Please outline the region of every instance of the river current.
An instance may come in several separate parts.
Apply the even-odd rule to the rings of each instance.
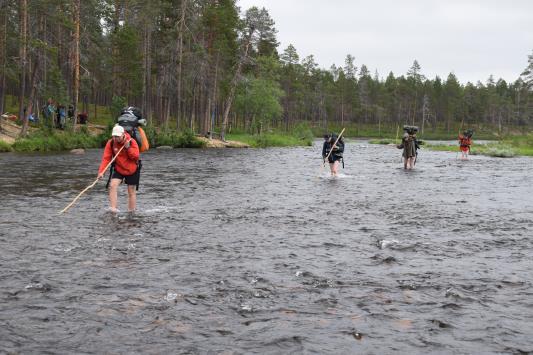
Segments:
[[[320,143],[303,148],[176,150],[152,150],[143,154],[143,170],[136,214],[107,212],[107,196],[103,181],[83,196],[65,215],[57,213],[95,179],[102,150],[90,150],[84,155],[57,154],[47,155],[0,154],[0,352],[14,353],[279,354],[291,353],[318,354],[427,354],[520,354],[533,352],[533,207],[532,158],[505,159],[475,156],[468,161],[456,160],[456,153],[421,150],[415,171],[403,171],[399,150],[390,146],[370,145],[362,141],[351,141],[346,145],[345,166],[340,177],[332,178],[321,168]],[[125,211],[125,187],[119,189],[120,208]]]

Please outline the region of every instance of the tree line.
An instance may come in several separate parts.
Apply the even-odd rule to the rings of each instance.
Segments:
[[[292,44],[280,51],[274,21],[266,9],[253,8],[242,10],[231,0],[0,0],[0,111],[4,112],[7,94],[18,99],[19,116],[39,111],[48,98],[73,106],[75,112],[86,111],[93,118],[98,115],[97,106],[119,107],[125,104],[139,106],[150,123],[163,129],[189,129],[202,133],[235,129],[257,132],[269,127],[289,129],[302,122],[325,128],[331,125],[395,125],[407,123],[420,126],[422,130],[442,128],[449,130],[458,123],[503,126],[527,126],[533,122],[533,53],[524,62],[525,72],[512,83],[491,77],[483,82],[462,84],[452,72],[445,78],[426,78],[416,59],[404,75],[389,74],[384,78],[363,64],[357,65],[354,55],[347,55],[343,65],[320,69],[312,55],[301,59]]]

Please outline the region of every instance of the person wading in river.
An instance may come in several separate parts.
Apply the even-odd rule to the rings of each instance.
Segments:
[[[109,187],[109,194],[110,210],[113,212],[118,212],[117,203],[118,187],[124,180],[127,185],[128,193],[128,211],[134,211],[136,207],[136,189],[138,189],[140,176],[139,149],[137,142],[119,125],[114,125],[112,132],[112,138],[106,144],[98,174],[99,179],[103,177],[105,173],[105,169],[114,156],[117,155],[115,160],[111,167],[109,179],[106,187]]]
[[[473,131],[471,130],[467,130],[462,133],[464,134],[459,134],[459,146],[461,153],[461,159],[468,159],[468,155],[470,154],[470,148],[472,144],[472,139]]]
[[[325,159],[327,158],[330,166],[331,176],[338,176],[338,168],[341,160],[343,162],[344,143],[341,136],[337,141],[338,136],[335,134],[327,134],[324,136],[324,140],[322,152],[322,156],[325,164]]]
[[[405,132],[402,138],[402,143],[396,147],[399,149],[404,149],[402,154],[404,161],[404,169],[413,169],[416,163],[417,153],[417,149],[419,149],[419,144],[416,137],[416,134],[419,128],[415,126],[404,126],[404,130]]]

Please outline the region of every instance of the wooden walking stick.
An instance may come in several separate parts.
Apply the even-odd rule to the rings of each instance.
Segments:
[[[96,183],[100,180],[99,176],[93,183],[88,186],[77,195],[72,202],[59,212],[59,214],[62,214],[68,210],[84,193],[96,185]],[[105,168],[101,175],[103,175],[115,160],[116,158],[124,148],[126,144],[124,144],[119,150],[117,153],[108,164]],[[130,143],[131,139],[126,142],[126,143]]]

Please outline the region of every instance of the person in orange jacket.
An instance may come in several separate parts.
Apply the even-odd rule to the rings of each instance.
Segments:
[[[471,130],[465,130],[463,134],[459,134],[459,146],[461,153],[461,159],[468,159],[468,155],[470,154],[470,148],[472,144],[472,139],[473,131]]]
[[[118,198],[118,186],[124,181],[128,186],[128,211],[133,212],[136,207],[136,191],[138,188],[140,177],[140,171],[139,148],[137,142],[119,125],[114,125],[112,132],[112,139],[109,139],[105,147],[98,173],[98,178],[102,178],[105,173],[105,169],[115,156],[117,156],[111,166],[110,176],[108,181],[109,193],[110,210],[113,212],[118,212],[117,204]]]

